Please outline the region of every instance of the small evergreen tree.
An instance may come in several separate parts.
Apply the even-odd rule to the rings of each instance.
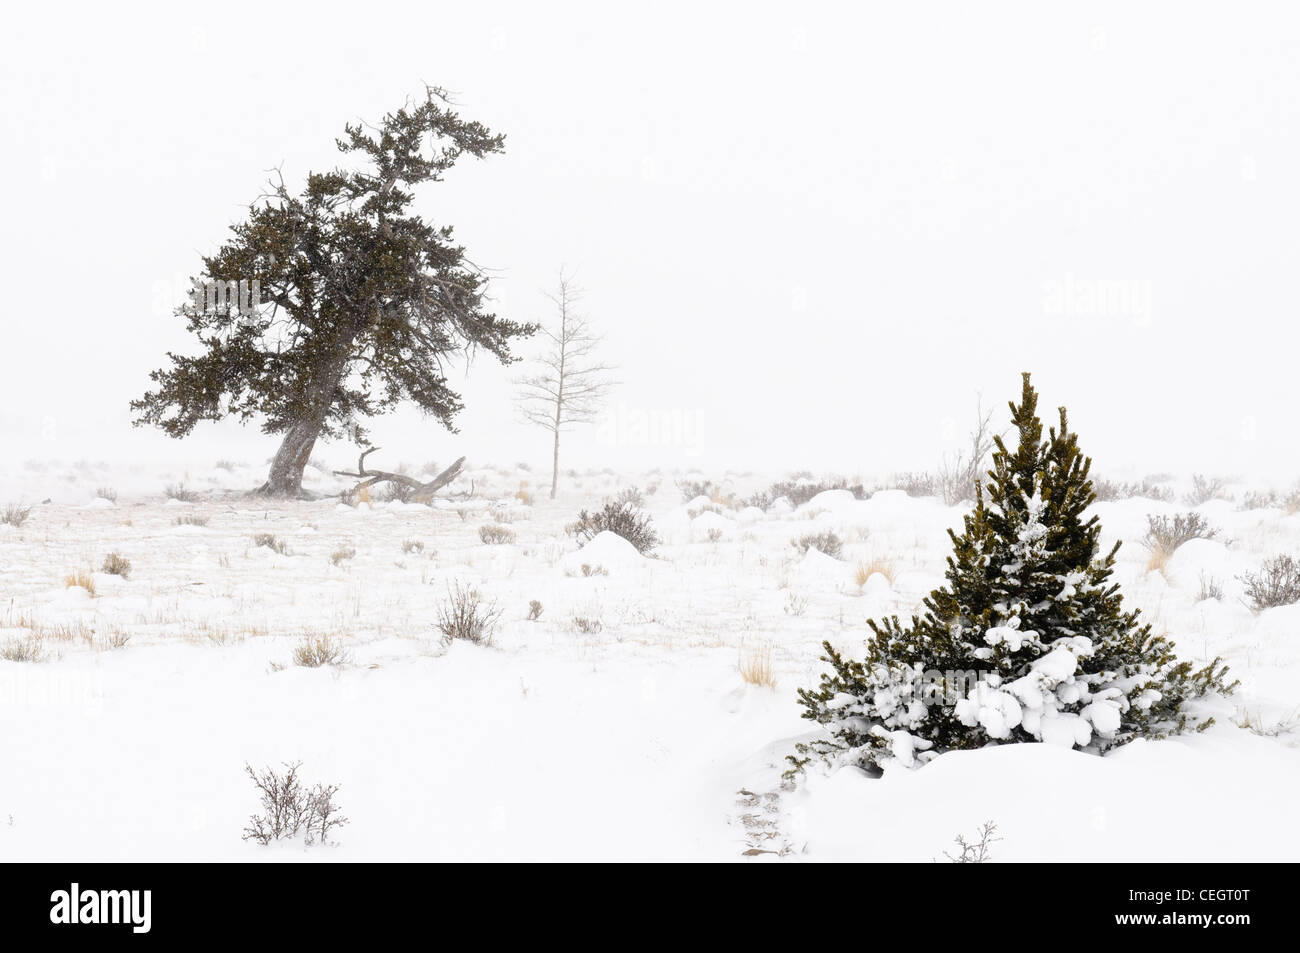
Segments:
[[[871,620],[865,660],[846,659],[826,642],[824,660],[832,666],[817,688],[799,690],[804,716],[829,728],[832,739],[800,745],[790,759],[796,772],[815,756],[877,770],[888,763],[923,764],[947,750],[977,748],[992,743],[1041,741],[1100,752],[1138,737],[1155,737],[1208,726],[1213,719],[1196,719],[1184,709],[1184,702],[1212,691],[1232,692],[1219,658],[1200,670],[1175,658],[1173,643],[1138,622],[1138,611],[1125,612],[1117,585],[1109,582],[1119,544],[1100,556],[1098,517],[1083,515],[1095,498],[1089,478],[1090,460],[1082,456],[1061,407],[1059,427],[1044,435],[1029,374],[1024,374],[1021,401],[1010,405],[1020,444],[1013,452],[998,437],[988,484],[976,486],[976,502],[960,536],[950,530],[954,553],[948,558],[947,583],[924,600],[924,613],[905,627],[896,616],[880,623]]]

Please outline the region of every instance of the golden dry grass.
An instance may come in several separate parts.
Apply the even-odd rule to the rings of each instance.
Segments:
[[[65,577],[64,582],[66,588],[79,587],[83,589],[91,596],[95,596],[96,590],[93,575],[87,571],[77,570]]]
[[[859,588],[863,587],[871,576],[876,573],[880,573],[889,581],[892,586],[895,581],[896,568],[893,562],[880,558],[874,558],[869,561],[858,563],[855,572],[855,583]]]
[[[1149,572],[1155,571],[1165,575],[1168,562],[1172,554],[1163,548],[1155,548],[1150,551],[1148,560],[1146,566],[1146,571]]]
[[[775,689],[776,685],[772,664],[771,643],[763,643],[742,647],[739,663],[739,671],[746,684]]]

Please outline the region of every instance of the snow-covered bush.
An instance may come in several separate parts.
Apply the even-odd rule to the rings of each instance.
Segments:
[[[960,536],[950,530],[954,550],[948,561],[947,583],[925,599],[925,612],[905,627],[896,616],[879,623],[872,621],[865,659],[847,659],[826,642],[824,659],[832,666],[817,688],[799,690],[804,716],[826,727],[831,738],[797,746],[792,775],[815,757],[876,770],[889,764],[922,765],[947,750],[978,748],[993,743],[1040,741],[1099,752],[1139,737],[1158,737],[1210,724],[1184,708],[1186,701],[1213,691],[1230,692],[1219,659],[1199,670],[1176,659],[1172,642],[1138,623],[1138,612],[1125,612],[1117,586],[1109,582],[1118,546],[1101,555],[1099,518],[1082,515],[1094,500],[1085,459],[1061,409],[1059,426],[1046,440],[1036,411],[1037,396],[1025,374],[1020,405],[1012,404],[1012,421],[1019,431],[1019,446],[1013,453],[997,438],[991,480],[982,486]]]
[[[1174,496],[1172,491],[1149,478],[1138,481],[1116,481],[1094,478],[1092,482],[1096,501],[1105,502],[1117,501],[1138,498],[1143,498],[1166,502],[1173,502]]]
[[[1247,573],[1240,577],[1245,586],[1245,593],[1248,604],[1256,611],[1300,602],[1300,562],[1288,555],[1279,555],[1266,560],[1258,572]]]
[[[123,578],[128,578],[131,571],[131,562],[116,552],[112,552],[106,556],[101,566],[101,571],[107,574],[119,576]]]
[[[845,478],[829,478],[818,481],[804,480],[789,480],[776,482],[766,489],[752,495],[746,504],[766,511],[776,499],[785,497],[792,506],[798,506],[810,500],[822,492],[829,490],[847,489],[857,500],[866,499],[867,493],[861,483],[850,485]]]
[[[266,533],[259,533],[252,536],[252,540],[255,546],[264,547],[280,555],[288,555],[288,550],[287,544],[277,538],[274,534]]]
[[[829,530],[822,533],[814,534],[806,534],[791,541],[791,545],[805,555],[810,548],[836,559],[840,558],[842,554],[842,541],[838,535]]]
[[[1226,481],[1221,478],[1195,474],[1192,478],[1192,487],[1186,496],[1187,503],[1193,506],[1198,506],[1211,500],[1228,498],[1226,491]]]
[[[302,762],[284,763],[284,775],[268,767],[259,773],[246,763],[245,771],[257,788],[261,800],[262,814],[251,816],[242,836],[242,840],[252,840],[264,846],[276,840],[293,838],[303,832],[306,845],[325,844],[331,831],[349,822],[332,799],[341,786],[318,784],[309,789],[303,787],[297,775]]]
[[[32,507],[13,504],[8,504],[0,514],[0,523],[7,524],[16,527],[21,527],[29,517],[32,511]]]
[[[508,527],[497,524],[486,524],[480,527],[479,533],[480,541],[487,545],[496,545],[514,543],[516,539],[516,533]]]
[[[891,482],[893,488],[902,490],[908,497],[927,497],[940,495],[938,480],[932,474],[925,472],[906,472],[895,475]]]
[[[485,602],[476,589],[457,583],[448,588],[448,598],[439,608],[436,626],[442,634],[444,644],[448,645],[455,640],[462,640],[477,644],[489,644],[503,611],[493,602]]]
[[[181,502],[196,502],[199,498],[199,494],[187,488],[183,482],[168,485],[165,490],[165,493],[168,498]]]
[[[313,668],[329,665],[342,665],[349,661],[348,654],[334,638],[328,635],[316,636],[307,635],[295,649],[293,655],[294,664],[303,667]]]
[[[576,521],[566,528],[582,543],[588,542],[604,531],[612,532],[631,543],[639,553],[646,555],[659,543],[659,538],[649,517],[631,503],[609,500],[600,510],[590,513],[585,510],[581,511]]]
[[[1200,513],[1188,512],[1171,517],[1163,515],[1148,515],[1148,530],[1142,544],[1154,555],[1167,559],[1183,544],[1193,539],[1213,539],[1219,531],[1210,525]]]
[[[35,662],[44,661],[46,657],[44,646],[39,638],[33,636],[22,639],[9,639],[0,645],[0,659],[12,662]]]

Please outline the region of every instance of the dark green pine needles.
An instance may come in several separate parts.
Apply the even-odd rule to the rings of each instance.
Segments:
[[[1211,692],[1230,693],[1219,658],[1200,669],[1176,659],[1172,642],[1138,622],[1138,611],[1125,611],[1118,586],[1110,581],[1118,546],[1100,555],[1098,517],[1084,515],[1095,498],[1089,478],[1090,460],[1081,454],[1062,407],[1058,425],[1045,436],[1029,374],[1025,374],[1020,402],[1009,405],[1020,442],[1013,451],[998,437],[988,482],[976,488],[976,504],[959,536],[953,533],[945,585],[929,594],[922,614],[905,627],[896,616],[871,626],[864,660],[847,659],[826,643],[824,660],[832,666],[817,688],[798,691],[805,717],[826,726],[831,738],[800,745],[791,759],[794,774],[815,757],[875,770],[889,763],[921,765],[947,750],[978,748],[988,744],[1039,741],[1100,752],[1138,737],[1154,738],[1207,727],[1213,719],[1194,717],[1184,703]]]

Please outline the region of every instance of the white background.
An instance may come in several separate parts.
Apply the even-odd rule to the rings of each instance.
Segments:
[[[147,372],[188,341],[171,307],[276,164],[291,183],[340,159],[332,144],[346,120],[377,118],[431,82],[455,91],[463,114],[507,135],[507,154],[458,168],[418,199],[424,215],[454,224],[472,259],[495,270],[498,311],[519,320],[547,317],[542,291],[563,263],[577,269],[623,382],[613,401],[625,424],[650,413],[688,425],[664,448],[629,425],[575,433],[567,463],[836,468],[873,472],[932,467],[967,431],[977,392],[1000,407],[1018,392],[1018,371],[1033,370],[1047,408],[1065,402],[1100,473],[1162,469],[1296,477],[1295,408],[1300,52],[1294,8],[1286,5],[804,4],[368,4],[16,6],[6,12],[7,53],[0,65],[6,209],[0,231],[0,434],[11,453],[42,456],[270,455],[276,439],[230,425],[205,425],[181,448],[161,435],[130,430],[127,402],[148,387]],[[546,435],[514,422],[509,371],[484,358],[474,365],[457,437],[408,413],[377,424],[374,437],[411,461],[467,453],[477,459],[548,461]],[[1117,314],[1061,294],[1105,283],[1132,292]]]

